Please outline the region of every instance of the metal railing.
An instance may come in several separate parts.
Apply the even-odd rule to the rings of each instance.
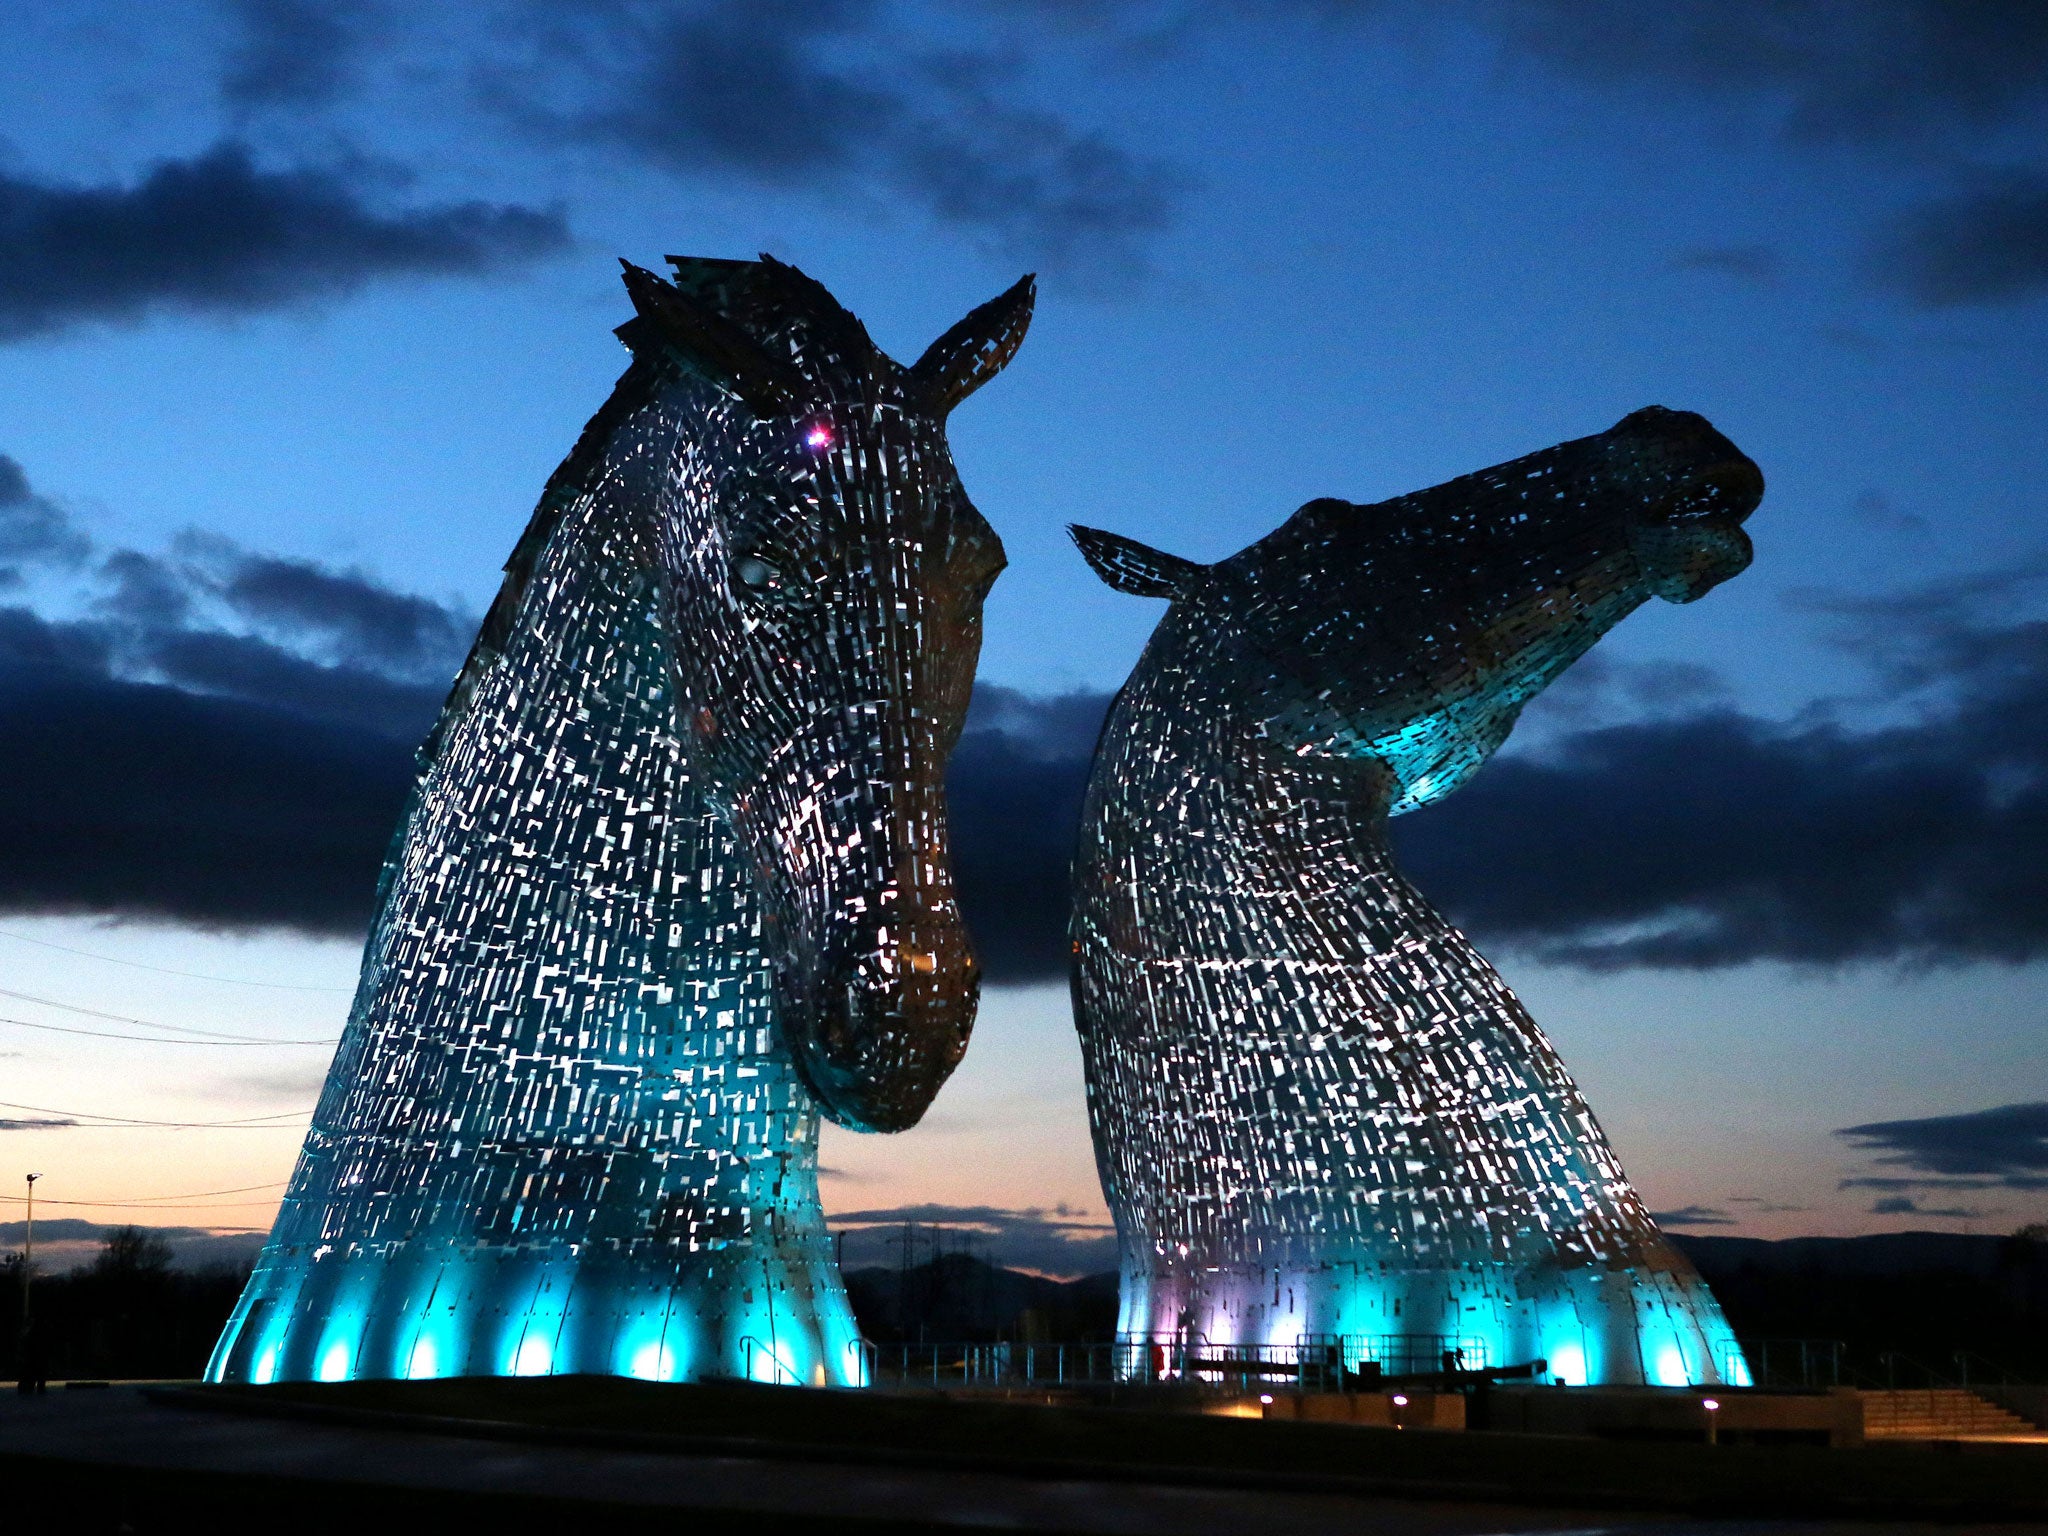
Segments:
[[[1841,1340],[1790,1338],[1764,1338],[1739,1341],[1756,1387],[1820,1389],[1844,1385],[1846,1344]]]
[[[1956,1350],[1951,1357],[1956,1366],[1958,1384],[1965,1388],[1971,1388],[1974,1364],[1976,1385],[2013,1385],[2021,1379],[2006,1367],[1972,1351]]]
[[[801,1379],[772,1346],[752,1336],[744,1336],[742,1340],[745,1380],[780,1385],[802,1385]]]
[[[1244,1393],[1268,1387],[1314,1392],[1365,1389],[1394,1378],[1501,1371],[1501,1363],[1488,1359],[1484,1341],[1447,1335],[1311,1336],[1294,1343],[1257,1345],[1215,1344],[1199,1334],[1157,1336],[1129,1335],[1098,1343],[938,1342],[867,1345],[870,1381],[878,1385],[1037,1387],[1163,1383]]]

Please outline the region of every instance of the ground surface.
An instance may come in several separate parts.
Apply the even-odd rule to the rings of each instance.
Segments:
[[[2027,1448],[1937,1451],[1888,1447],[1867,1452],[1654,1445],[1423,1433],[742,1387],[688,1388],[573,1379],[294,1387],[154,1395],[135,1387],[0,1397],[0,1510],[36,1514],[72,1530],[184,1530],[202,1516],[214,1530],[580,1529],[721,1531],[1006,1528],[1077,1532],[1489,1533],[1561,1531],[1716,1533],[1922,1532],[1944,1527],[1867,1518],[1906,1507],[1949,1520],[2041,1507],[2027,1528],[2048,1530],[2048,1463]],[[1761,1489],[1817,1509],[1846,1491],[1866,1518],[1793,1521],[1689,1516],[1672,1503],[1753,1501]],[[1666,1513],[1624,1513],[1631,1490]]]

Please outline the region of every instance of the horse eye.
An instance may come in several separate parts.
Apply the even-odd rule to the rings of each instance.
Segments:
[[[773,586],[778,573],[772,565],[755,555],[743,555],[734,562],[733,570],[735,578],[741,585],[754,592],[764,592]]]

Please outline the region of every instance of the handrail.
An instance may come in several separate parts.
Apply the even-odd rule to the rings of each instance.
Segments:
[[[793,1369],[784,1362],[771,1345],[751,1335],[745,1335],[741,1341],[744,1347],[745,1375],[748,1380],[761,1380],[754,1374],[754,1352],[757,1346],[773,1365],[778,1375],[771,1384],[803,1385],[801,1379]]]
[[[1848,1344],[1838,1339],[1791,1337],[1749,1337],[1735,1341],[1749,1363],[1757,1385],[1766,1387],[1779,1384],[1792,1373],[1783,1368],[1786,1352],[1796,1352],[1798,1385],[1802,1387],[1837,1386],[1843,1383]],[[1850,1379],[1857,1379],[1851,1370]]]
[[[1960,1349],[1953,1352],[1952,1358],[1958,1370],[1959,1384],[1967,1389],[1970,1385],[1970,1362],[1974,1361],[1990,1369],[1996,1376],[1996,1385],[2014,1385],[2019,1379],[2006,1367],[1972,1351]]]
[[[932,1341],[871,1346],[869,1379],[930,1384],[1068,1386],[1160,1381],[1211,1391],[1282,1389],[1295,1392],[1376,1390],[1383,1385],[1463,1390],[1487,1382],[1533,1378],[1548,1369],[1541,1361],[1442,1368],[1443,1344],[1458,1342],[1452,1335],[1398,1336],[1401,1347],[1393,1347],[1396,1336],[1318,1336],[1284,1344],[1224,1344],[1169,1335],[1122,1335],[1112,1342]],[[1468,1359],[1483,1359],[1484,1349],[1465,1349]]]
[[[1879,1356],[1879,1363],[1887,1373],[1887,1390],[1914,1390],[1898,1388],[1896,1378],[1898,1364],[1902,1362],[1919,1370],[1925,1375],[1929,1384],[1925,1390],[1934,1390],[1957,1387],[1959,1383],[1948,1380],[1921,1361],[1900,1351],[1886,1351]]]

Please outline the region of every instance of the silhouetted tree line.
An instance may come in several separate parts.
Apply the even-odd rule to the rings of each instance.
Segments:
[[[1903,1355],[1902,1381],[1920,1367],[1953,1379],[1958,1350],[1975,1356],[1969,1375],[1981,1379],[1993,1364],[2022,1379],[2048,1380],[2048,1227],[2036,1226],[2006,1237],[1904,1232],[1852,1239],[1678,1238],[1719,1297],[1739,1338],[1842,1342],[1848,1373],[1871,1383],[1884,1379],[1884,1353]],[[248,1276],[246,1267],[180,1270],[161,1236],[143,1227],[110,1230],[91,1263],[67,1272],[39,1272],[33,1283],[33,1307],[46,1375],[54,1379],[190,1378],[199,1374]],[[1063,1282],[1006,1268],[957,1250],[914,1263],[851,1270],[844,1278],[863,1333],[876,1342],[1078,1342],[1113,1338],[1117,1312],[1117,1276],[1106,1273]],[[22,1299],[18,1254],[0,1260],[0,1380],[16,1376]]]
[[[199,1375],[248,1276],[244,1266],[186,1270],[175,1267],[168,1243],[149,1229],[134,1226],[111,1229],[91,1263],[66,1272],[36,1272],[31,1289],[32,1318],[44,1374],[53,1379],[191,1378]],[[0,1379],[13,1379],[18,1374],[23,1297],[19,1254],[0,1262]]]
[[[2025,1381],[2048,1381],[2048,1226],[2029,1226],[2008,1237],[1906,1232],[1847,1239],[1802,1238],[1769,1242],[1753,1239],[1681,1236],[1677,1239],[1711,1286],[1740,1339],[1841,1341],[1848,1373],[1869,1385],[1885,1381],[1885,1353],[1904,1357],[1890,1367],[1901,1385],[1921,1385],[1922,1372],[1953,1381],[1962,1369],[1954,1359],[1959,1350],[1978,1357],[1967,1366],[1970,1379],[1985,1379],[1996,1366]]]
[[[1080,1342],[1113,1340],[1118,1310],[1117,1276],[1112,1273],[1061,1281],[1004,1268],[966,1252],[941,1252],[931,1259],[907,1267],[854,1269],[844,1274],[849,1297],[864,1335],[875,1343],[924,1342]]]

